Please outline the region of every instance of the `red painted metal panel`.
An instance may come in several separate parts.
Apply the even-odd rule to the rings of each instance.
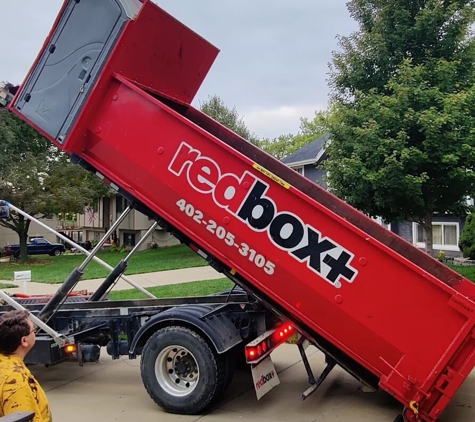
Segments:
[[[148,90],[156,92],[180,102],[191,103],[218,54],[219,50],[214,46],[150,1],[146,1],[136,18],[125,33],[121,41],[121,48],[117,50],[112,63],[113,70],[126,77]]]

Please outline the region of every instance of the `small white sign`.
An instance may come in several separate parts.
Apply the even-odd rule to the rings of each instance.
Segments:
[[[31,280],[31,270],[27,270],[29,271],[15,271],[14,274],[14,281],[17,282],[30,282]]]
[[[252,367],[252,375],[255,389],[258,401],[261,398],[275,387],[280,384],[280,381],[270,356],[269,356],[261,362],[256,366]]]

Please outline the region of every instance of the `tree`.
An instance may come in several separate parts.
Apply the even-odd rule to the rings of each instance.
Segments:
[[[473,260],[475,259],[475,214],[473,212],[467,216],[463,230],[460,237],[459,246],[462,252],[463,252],[463,256]]]
[[[427,252],[433,254],[432,224],[434,213],[467,213],[466,197],[475,193],[475,176],[473,172],[475,161],[475,71],[475,40],[469,29],[475,20],[475,0],[353,0],[348,3],[350,14],[359,22],[360,30],[350,36],[340,38],[341,51],[334,53],[330,71],[331,103],[332,113],[329,124],[332,136],[328,151],[329,157],[325,166],[329,173],[328,182],[332,191],[352,205],[371,216],[382,216],[386,221],[403,220],[417,221],[423,227]]]
[[[227,107],[218,95],[209,96],[207,101],[200,104],[200,110],[221,124],[255,145],[257,145],[259,141],[256,135],[250,132],[243,119],[239,115],[235,106],[231,109]]]
[[[300,119],[300,131],[295,135],[290,134],[282,135],[277,138],[271,139],[266,138],[259,141],[258,146],[271,155],[280,160],[282,159],[328,132],[328,125],[329,111],[318,111],[312,120],[305,118]]]
[[[0,198],[13,204],[33,216],[40,219],[63,211],[76,212],[81,212],[84,206],[91,204],[100,197],[108,194],[108,187],[102,183],[92,175],[77,165],[71,163],[69,157],[63,153],[50,142],[21,120],[5,109],[0,109],[0,139],[3,149],[0,154],[0,160],[2,171],[0,177]],[[0,220],[0,225],[11,229],[18,234],[20,243],[20,254],[22,260],[27,259],[27,243],[30,220],[26,219],[21,215],[12,212],[10,219],[6,220]]]

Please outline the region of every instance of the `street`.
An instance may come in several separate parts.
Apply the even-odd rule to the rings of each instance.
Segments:
[[[163,413],[149,397],[142,385],[139,366],[140,361],[123,358],[114,362],[104,351],[98,364],[87,364],[82,368],[74,363],[66,363],[53,367],[31,367],[32,371],[46,390],[53,412],[53,419],[57,421],[80,422],[87,420],[128,422],[137,420],[146,421],[178,421],[269,422],[274,421],[297,422],[393,422],[401,408],[399,403],[384,393],[363,393],[354,379],[337,367],[317,391],[305,401],[300,401],[300,394],[309,386],[304,368],[296,346],[286,344],[277,349],[272,355],[281,383],[260,401],[256,400],[250,372],[242,371],[238,372],[223,401],[207,415],[197,416],[184,416]],[[467,422],[475,420],[475,372],[461,388],[439,421],[444,422]],[[314,349],[308,348],[309,360],[316,374],[324,368],[323,355]]]

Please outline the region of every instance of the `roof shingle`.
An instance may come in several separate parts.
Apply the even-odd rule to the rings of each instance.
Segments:
[[[282,163],[289,165],[299,162],[315,159],[320,152],[324,147],[325,143],[327,142],[330,137],[330,134],[327,134],[306,145],[283,159],[282,158]]]

